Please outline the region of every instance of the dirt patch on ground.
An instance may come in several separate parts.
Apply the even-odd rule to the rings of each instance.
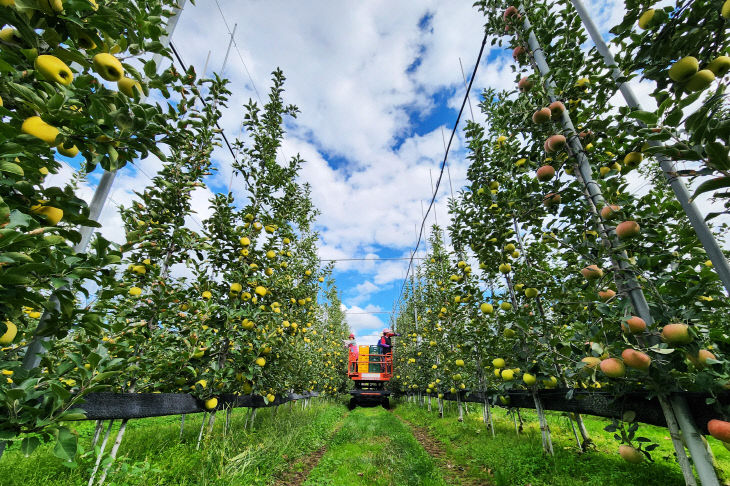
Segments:
[[[301,458],[290,464],[290,468],[272,483],[273,486],[300,486],[306,481],[310,472],[316,467],[320,460],[327,450],[327,440],[322,447],[315,451]],[[334,437],[339,431],[343,425],[348,413],[346,413],[340,422],[334,429],[330,437]]]
[[[406,420],[394,413],[396,417],[409,427],[416,438],[421,445],[433,458],[442,471],[444,479],[451,484],[467,486],[487,486],[491,483],[482,480],[470,477],[467,470],[463,467],[453,463],[443,449],[439,441],[432,437],[426,428],[415,425]]]

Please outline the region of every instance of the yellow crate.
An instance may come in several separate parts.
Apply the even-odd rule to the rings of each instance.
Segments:
[[[365,345],[359,345],[358,368],[358,373],[367,373],[369,369],[369,346]]]

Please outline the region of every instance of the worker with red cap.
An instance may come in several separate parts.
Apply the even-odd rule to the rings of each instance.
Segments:
[[[357,372],[357,364],[359,356],[359,352],[358,347],[355,340],[355,335],[351,333],[348,340],[343,340],[343,341],[349,352],[348,360],[350,372]]]
[[[385,365],[385,372],[392,372],[392,347],[391,338],[400,335],[392,331],[393,330],[388,328],[383,330],[382,336],[378,342],[378,349],[379,353],[384,355],[383,361]]]

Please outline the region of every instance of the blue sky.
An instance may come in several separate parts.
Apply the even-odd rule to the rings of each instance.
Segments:
[[[416,231],[432,193],[429,171],[436,177],[444,152],[443,136],[448,139],[465,91],[459,58],[468,77],[473,69],[483,35],[483,17],[467,2],[453,0],[391,1],[267,1],[208,0],[186,5],[172,39],[185,62],[201,71],[209,56],[207,75],[220,70],[233,27],[237,23],[235,41],[225,69],[233,95],[220,122],[231,140],[239,134],[243,103],[267,94],[271,71],[280,66],[287,77],[285,99],[302,110],[297,119],[287,122],[287,136],[279,155],[282,159],[299,153],[306,162],[300,178],[311,184],[313,201],[322,213],[316,226],[321,235],[320,256],[324,259],[370,258],[400,258],[409,256],[417,239]],[[402,260],[337,262],[334,273],[350,322],[360,341],[372,343],[388,321],[388,315],[366,313],[391,311],[400,290],[408,261]],[[511,72],[511,52],[488,45],[470,96],[474,109],[483,88],[512,89],[516,76]],[[144,173],[129,166],[120,172],[111,195],[114,201],[125,205],[159,168],[159,161],[143,161]],[[193,203],[200,221],[208,215],[208,200],[214,191],[226,190],[230,176],[230,154],[219,149],[214,155],[217,173],[208,179],[208,188],[195,192]],[[467,165],[459,131],[448,161],[454,192],[464,185]],[[124,239],[114,204],[109,204],[102,215],[103,235],[116,241]],[[436,200],[435,216],[443,227],[449,223],[446,205],[450,185],[446,179]],[[600,2],[598,23],[618,21],[620,1]],[[98,176],[92,175],[79,194],[89,200]],[[233,180],[234,197],[245,197]]]

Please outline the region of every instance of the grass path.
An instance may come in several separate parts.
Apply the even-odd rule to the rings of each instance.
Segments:
[[[434,460],[418,442],[408,426],[391,413],[380,407],[358,408],[352,411],[329,443],[327,451],[321,458],[317,466],[311,471],[305,484],[309,486],[321,486],[325,485],[346,486],[412,485],[439,486],[447,484]]]
[[[305,482],[311,470],[316,467],[322,457],[328,449],[328,441],[317,450],[301,457],[290,464],[289,468],[274,481],[273,486],[300,486]],[[347,419],[349,412],[343,416],[335,427],[330,436],[336,435],[342,427],[345,419]]]
[[[618,443],[602,428],[610,423],[606,418],[584,416],[586,426],[596,447],[585,453],[579,452],[566,416],[550,411],[548,417],[556,455],[552,458],[543,453],[537,419],[534,411],[522,409],[524,432],[516,436],[512,420],[503,409],[495,409],[496,438],[484,427],[479,406],[470,405],[470,413],[466,415],[463,423],[458,422],[455,408],[452,403],[443,419],[439,419],[437,413],[411,403],[401,403],[394,408],[394,413],[426,434],[429,440],[437,442],[438,450],[442,451],[440,459],[457,468],[461,467],[468,478],[476,483],[463,484],[488,484],[498,486],[530,485],[535,486],[595,486],[618,485],[663,486],[683,486],[684,482],[666,429],[642,424],[637,434],[649,438],[660,445],[652,454],[654,463],[646,461],[637,465],[625,463],[617,454]],[[730,451],[725,450],[716,440],[709,438],[710,443],[715,454],[723,485],[730,485]]]
[[[246,409],[235,409],[231,421],[231,433],[224,437],[222,433],[223,415],[217,418],[213,434],[204,443],[200,450],[195,449],[201,422],[201,413],[187,416],[182,442],[179,438],[180,416],[162,417],[130,421],[116,462],[108,478],[113,485],[202,485],[267,485],[289,468],[289,464],[324,445],[338,422],[347,411],[344,405],[317,399],[304,411],[299,402],[290,410],[288,405],[282,405],[275,416],[272,408],[259,409],[253,431],[243,429],[246,418]],[[0,461],[0,483],[4,486],[38,485],[49,486],[65,486],[86,485],[93,462],[93,456],[82,459],[77,469],[67,469],[53,454],[53,444],[44,444],[29,457],[25,458],[17,446],[10,447]],[[95,423],[89,421],[72,424],[79,436],[79,444],[88,451]],[[108,441],[113,442],[118,426],[118,420]]]

